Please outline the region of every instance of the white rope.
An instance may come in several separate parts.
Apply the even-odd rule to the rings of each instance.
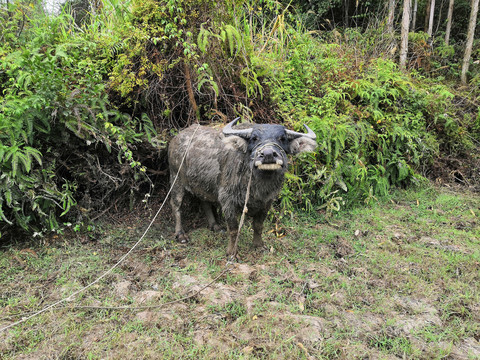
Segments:
[[[241,216],[237,233],[234,245],[234,254],[231,255],[230,261],[234,261],[236,257],[238,250],[238,244],[242,227],[243,227],[245,216],[248,211],[248,207],[247,206],[250,194],[250,190],[253,176],[253,163],[250,169],[250,173],[249,180],[247,186],[245,200],[243,210]],[[260,144],[252,150],[252,158],[251,156],[252,161],[255,159],[259,151],[263,150],[266,146],[273,146],[278,148],[282,152],[285,157],[287,156],[284,150],[281,146],[273,142],[269,142],[265,144]]]
[[[253,169],[252,170],[251,168],[250,175],[247,187],[245,199],[244,206],[240,220],[238,229],[234,245],[234,253],[231,257],[231,261],[235,261],[234,260],[237,254],[238,248],[238,243],[242,227],[243,227],[245,216],[248,211],[248,207],[247,206],[250,194],[250,190],[253,174]]]
[[[73,297],[86,290],[97,283],[102,279],[109,274],[124,261],[127,256],[137,247],[144,238],[151,227],[164,206],[178,178],[180,170],[183,165],[189,149],[196,133],[199,127],[197,126],[189,142],[179,167],[179,170],[176,175],[166,196],[159,209],[147,227],[143,234],[140,238],[127,253],[122,256],[120,260],[98,278],[92,282],[69,296],[58,301],[46,307],[41,310],[36,312],[29,316],[25,317],[20,320],[15,322],[0,329],[0,332],[4,331],[10,328],[25,322],[37,316],[58,305],[67,301],[72,301]]]

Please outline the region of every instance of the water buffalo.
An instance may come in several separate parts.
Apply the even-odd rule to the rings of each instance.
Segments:
[[[313,151],[316,146],[316,135],[308,126],[304,125],[307,130],[307,134],[291,131],[280,125],[244,124],[234,127],[238,118],[227,124],[222,132],[210,127],[195,125],[188,127],[173,138],[169,146],[168,155],[171,183],[178,174],[178,178],[172,190],[171,204],[176,223],[175,229],[177,241],[185,244],[189,240],[182,227],[180,208],[186,191],[200,199],[211,229],[215,231],[220,230],[212,205],[219,204],[225,218],[230,238],[227,250],[227,255],[236,255],[237,250],[235,242],[239,216],[243,210],[248,182],[252,173],[250,193],[247,205],[248,213],[253,219],[253,245],[260,248],[263,244],[262,237],[263,223],[271,205],[281,189],[287,167],[287,154],[295,154],[306,151]],[[191,145],[180,170],[180,163],[191,140]]]

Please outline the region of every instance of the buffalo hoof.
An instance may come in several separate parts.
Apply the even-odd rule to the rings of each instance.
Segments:
[[[224,233],[226,232],[225,228],[217,224],[214,224],[214,225],[210,227],[210,230],[216,233]]]
[[[185,233],[181,232],[176,235],[176,241],[179,243],[183,244],[187,244],[189,242],[189,238],[188,237]]]
[[[233,260],[237,260],[238,252],[238,250],[239,249],[228,246],[227,249],[226,253],[229,258],[233,261]]]
[[[259,241],[254,241],[253,244],[253,248],[257,250],[260,250],[267,249],[263,241],[261,240]]]
[[[233,254],[229,254],[227,251],[227,260],[232,263],[236,263],[240,260],[239,259],[238,253]]]

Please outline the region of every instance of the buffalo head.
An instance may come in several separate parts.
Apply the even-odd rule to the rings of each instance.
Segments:
[[[232,128],[239,121],[239,117],[225,126],[223,133],[225,136],[224,143],[229,147],[245,153],[250,154],[251,168],[267,173],[278,171],[285,171],[287,164],[287,154],[294,154],[305,151],[313,151],[316,146],[316,134],[306,125],[304,125],[308,133],[301,133],[286,129],[280,125],[250,124],[242,124],[236,128]],[[244,129],[245,125],[250,127]]]

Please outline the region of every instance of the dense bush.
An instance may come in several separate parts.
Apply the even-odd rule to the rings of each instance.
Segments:
[[[148,118],[135,119],[116,110],[109,101],[105,83],[107,72],[105,65],[106,49],[100,48],[90,32],[86,31],[75,33],[71,17],[66,14],[50,17],[38,13],[34,7],[20,4],[11,6],[8,12],[2,13],[3,19],[9,20],[3,28],[4,43],[0,48],[1,67],[0,72],[1,101],[0,122],[0,215],[3,221],[0,230],[8,228],[6,224],[32,231],[58,230],[61,226],[61,219],[75,206],[85,212],[104,206],[124,192],[139,188],[135,184],[145,171],[133,157],[132,149],[135,143],[154,136],[154,131]],[[110,163],[114,163],[118,155],[120,163],[114,173],[110,174]],[[82,212],[75,212],[79,217]]]
[[[254,50],[251,56],[255,71],[261,75],[261,86],[268,90],[268,96],[274,105],[277,118],[299,130],[304,122],[315,130],[319,138],[319,153],[304,156],[296,162],[283,190],[281,201],[283,210],[288,210],[297,204],[308,210],[318,208],[337,209],[341,204],[365,201],[387,194],[391,186],[405,186],[420,179],[425,175],[441,147],[454,155],[472,147],[463,134],[466,130],[455,121],[455,108],[452,102],[454,96],[446,86],[419,81],[403,73],[388,56],[377,57],[388,52],[381,51],[378,43],[370,38],[372,31],[365,35],[354,31],[346,32],[344,38],[328,43],[304,31],[295,17],[279,10],[271,29],[255,28],[254,34],[249,37]],[[237,26],[242,30],[245,26],[245,21],[238,21]],[[389,41],[384,41],[385,46],[389,46]],[[284,21],[279,24],[279,17]]]
[[[451,48],[438,46],[432,56],[422,33],[411,33],[410,74],[400,72],[395,63],[395,36],[386,33],[381,26],[319,33],[307,31],[292,8],[275,1],[227,1],[220,5],[210,0],[134,0],[127,5],[113,1],[106,2],[94,13],[74,19],[66,9],[58,16],[47,16],[34,5],[19,1],[0,10],[2,38],[0,49],[0,231],[22,228],[31,233],[62,229],[63,223],[82,221],[149,196],[154,181],[166,181],[164,148],[172,131],[197,121],[206,124],[230,119],[238,114],[252,121],[283,123],[300,131],[304,122],[318,133],[319,152],[303,155],[294,161],[281,195],[280,207],[287,212],[297,205],[309,211],[324,208],[330,213],[345,204],[349,205],[386,195],[392,186],[406,186],[428,174],[432,162],[443,153],[461,157],[478,146],[480,131],[478,108],[474,108],[476,92],[459,108],[458,92],[436,79],[424,78],[426,67],[441,68],[453,55]]]

